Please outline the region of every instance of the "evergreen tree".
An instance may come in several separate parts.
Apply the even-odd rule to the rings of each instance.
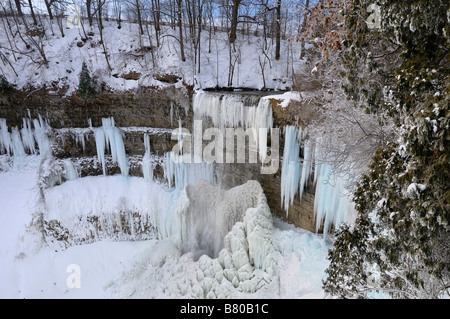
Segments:
[[[11,85],[3,75],[0,75],[0,94],[5,94],[11,91],[14,88]]]
[[[354,197],[359,216],[354,227],[343,227],[336,235],[336,241],[328,256],[331,261],[323,287],[328,293],[342,297],[366,297],[374,288],[400,298],[437,298],[450,293],[450,235],[448,226],[450,205],[449,168],[450,159],[449,60],[450,31],[448,23],[449,2],[444,0],[416,0],[392,1],[353,0],[353,6],[346,14],[347,37],[343,43],[344,50],[342,55],[347,81],[345,87],[346,93],[357,105],[365,107],[368,112],[381,113],[395,121],[399,134],[396,142],[381,147],[373,159],[369,173],[362,178]],[[367,10],[372,3],[378,5],[380,26],[369,30],[367,23],[369,16]],[[370,270],[373,265],[377,265],[378,273],[375,282]]]
[[[95,89],[95,80],[91,78],[89,71],[85,62],[83,62],[79,80],[79,85],[77,94],[81,97],[84,98],[89,98],[94,97],[96,92]]]

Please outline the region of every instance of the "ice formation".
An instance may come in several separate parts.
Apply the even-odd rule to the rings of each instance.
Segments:
[[[282,208],[286,209],[286,213],[288,216],[289,207],[293,202],[294,198],[297,193],[299,186],[301,171],[301,163],[299,158],[300,152],[300,147],[298,139],[299,131],[295,126],[287,126],[285,129],[285,140],[281,176],[281,192]]]
[[[44,226],[47,242],[54,248],[63,248],[73,245],[84,244],[104,239],[123,240],[143,240],[157,237],[157,231],[159,215],[165,212],[173,211],[173,202],[176,198],[170,198],[167,189],[156,183],[146,183],[143,178],[119,176],[102,176],[78,178],[45,190],[44,195],[46,208],[43,217]]]
[[[46,133],[46,132],[48,125],[42,118],[39,114],[39,119],[34,119],[33,122],[35,128],[35,132],[34,136],[39,148],[40,155],[42,156],[51,155],[51,147],[50,142]]]
[[[242,221],[247,210],[252,209],[259,206],[262,189],[257,182],[251,181],[245,184],[226,191],[219,188],[206,181],[202,180],[195,184],[188,184],[183,191],[184,193],[184,199],[177,209],[175,214],[180,214],[184,218],[180,247],[185,252],[194,252],[195,255],[207,254],[211,257],[217,257],[219,252],[223,246],[223,238],[231,229],[236,223]]]
[[[164,175],[170,187],[175,187],[178,189],[183,189],[188,183],[194,184],[201,180],[205,180],[210,182],[215,183],[214,165],[211,163],[204,162],[200,163],[195,163],[191,159],[188,163],[182,155],[178,155],[173,152],[169,152],[165,154],[164,167]]]
[[[117,287],[129,297],[138,298],[164,297],[203,298],[227,298],[241,296],[249,296],[259,292],[278,290],[277,278],[282,257],[279,251],[273,246],[272,235],[274,231],[272,217],[264,193],[258,182],[251,181],[225,192],[206,182],[187,186],[176,210],[176,214],[183,216],[182,237],[164,239],[159,241],[143,256],[142,263],[137,265],[128,275],[107,287],[113,296]],[[219,238],[228,227],[221,247],[212,257],[201,253],[205,247],[189,247],[191,239],[200,238],[211,247],[217,247],[208,233],[216,233],[215,238]],[[146,282],[147,285],[136,285],[134,281]],[[215,212],[222,212],[216,217]],[[211,223],[217,218],[216,223]],[[195,225],[189,224],[194,221]]]
[[[263,98],[249,97],[251,106],[246,106],[246,102],[241,96],[231,95],[209,94],[199,92],[194,95],[193,102],[194,115],[198,118],[210,118],[216,127],[227,128],[236,128],[240,127],[253,129],[258,142],[259,151],[261,162],[265,162],[267,151],[267,136],[268,132],[273,126],[273,113],[269,98]]]
[[[151,161],[150,140],[149,136],[146,132],[144,135],[144,140],[145,152],[144,157],[143,157],[141,166],[144,179],[148,182],[151,182],[153,179],[153,168],[154,170],[152,159]]]
[[[118,164],[121,171],[122,175],[127,176],[129,171],[128,160],[127,154],[126,154],[122,131],[118,128],[115,125],[114,118],[102,118],[102,127],[97,128],[95,131],[95,138],[97,150],[97,155],[99,160],[102,164],[103,174],[106,175],[106,171],[105,154],[107,150],[110,150],[113,162]]]
[[[303,154],[303,159],[300,159],[300,151],[304,133],[302,135],[302,129],[291,126],[287,126],[285,130],[285,139],[281,181],[281,192],[282,206],[288,215],[288,210],[294,199],[298,193],[301,201],[304,190],[310,179],[313,172],[314,174],[314,182],[316,186],[314,209],[316,220],[316,232],[323,226],[323,231],[326,235],[332,226],[337,227],[343,222],[349,222],[349,212],[351,208],[351,202],[349,198],[349,192],[345,189],[348,178],[334,174],[330,165],[324,160],[320,148],[314,148],[311,141],[308,139],[304,141]]]
[[[318,231],[323,224],[323,233],[326,235],[333,225],[336,229],[342,222],[349,222],[351,206],[350,194],[346,188],[346,184],[348,180],[345,176],[341,176],[334,173],[331,166],[326,162],[322,160],[320,156],[317,156],[315,165],[314,178],[316,181],[316,185],[314,209],[316,220],[316,231]]]
[[[51,145],[47,133],[49,126],[39,114],[39,118],[32,121],[29,118],[23,118],[23,126],[21,130],[15,127],[11,129],[11,133],[9,133],[8,127],[5,118],[0,118],[0,153],[4,153],[9,156],[13,154],[15,158],[22,158],[28,154],[33,155],[37,154],[38,149],[41,156],[45,156],[51,153]],[[34,130],[31,126],[31,122],[34,124]],[[38,147],[36,149],[36,142]]]
[[[79,174],[74,164],[70,159],[66,159],[65,161],[64,159],[64,164],[65,178],[70,181],[79,178]]]
[[[21,131],[24,148],[31,154],[36,154],[37,152],[35,145],[36,146],[35,136],[34,136],[31,125],[31,120],[27,118],[23,118],[23,127]]]

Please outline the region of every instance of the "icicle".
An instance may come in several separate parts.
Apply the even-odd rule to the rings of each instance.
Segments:
[[[128,176],[129,167],[128,166],[128,158],[126,154],[125,149],[122,132],[115,125],[114,119],[112,118],[102,118],[102,127],[96,129],[95,133],[95,137],[97,148],[97,154],[99,159],[102,163],[103,172],[106,176],[105,153],[109,147],[111,155],[113,163],[118,163],[119,167],[123,176]]]
[[[31,126],[31,122],[30,119],[23,118],[23,127],[21,131],[23,144],[26,151],[29,151],[30,154],[36,154],[35,139]]]
[[[78,133],[76,136],[76,141],[77,147],[81,142],[82,149],[84,154],[85,152],[85,138],[86,138],[84,134],[85,133]]]
[[[16,128],[14,128],[12,129],[11,138],[11,144],[13,152],[15,158],[22,158],[26,156],[25,150],[23,144],[20,133]]]
[[[311,174],[312,170],[312,166],[313,162],[312,155],[313,150],[311,145],[311,141],[307,140],[305,143],[304,150],[303,162],[302,166],[302,170],[299,187],[299,196],[301,201],[304,191],[304,189],[307,184]]]
[[[206,162],[200,163],[186,163],[181,160],[181,156],[172,152],[165,153],[164,170],[164,175],[167,180],[170,187],[174,187],[178,189],[182,189],[188,184],[195,184],[201,180],[205,180],[215,184],[214,168],[213,164],[207,163]]]
[[[349,194],[345,187],[346,183],[346,178],[334,174],[331,166],[317,157],[315,166],[316,170],[315,174],[316,186],[314,209],[316,220],[316,230],[318,232],[323,223],[323,232],[326,236],[332,227],[338,228],[343,222],[347,222],[349,218],[350,203]],[[319,156],[320,152],[316,152],[316,155]]]
[[[143,158],[142,161],[141,167],[143,175],[145,181],[150,182],[153,180],[153,167],[151,159],[150,143],[150,139],[148,134],[146,132],[144,135],[144,139],[145,153]]]
[[[216,127],[225,128],[224,127],[235,128],[241,127],[254,129],[255,135],[257,139],[260,159],[263,164],[267,155],[267,140],[268,130],[273,127],[273,113],[269,98],[260,98],[258,102],[250,107],[246,106],[241,96],[231,95],[222,95],[215,94],[197,93],[194,97],[193,102],[194,114],[198,117],[206,117],[210,118]]]
[[[103,175],[106,175],[105,155],[105,150],[106,146],[104,130],[100,128],[95,131],[95,137],[98,160],[102,163]]]
[[[281,176],[281,200],[282,208],[284,207],[287,217],[289,207],[293,202],[295,195],[298,191],[301,171],[301,162],[299,161],[300,145],[299,140],[298,142],[299,130],[293,126],[287,126],[285,133],[285,140]]]
[[[6,123],[6,119],[2,118],[0,118],[0,150],[1,152],[5,152],[8,156],[11,154],[12,149],[11,140],[11,136],[8,130],[8,128]]]
[[[41,156],[45,156],[51,154],[51,149],[50,142],[46,133],[46,128],[47,124],[43,121],[42,117],[39,114],[39,120],[34,118],[33,122],[35,130],[34,135],[35,133],[35,138],[38,144],[39,152]]]

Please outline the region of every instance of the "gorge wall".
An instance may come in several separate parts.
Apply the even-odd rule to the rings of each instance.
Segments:
[[[151,153],[162,160],[165,153],[170,151],[177,142],[171,139],[172,129],[178,128],[180,119],[184,128],[191,129],[194,118],[192,103],[193,92],[184,87],[178,89],[172,86],[164,89],[144,88],[134,92],[112,93],[99,94],[95,99],[84,100],[75,96],[65,97],[61,95],[49,94],[44,90],[29,92],[16,91],[6,95],[0,95],[0,118],[5,118],[8,126],[22,128],[22,122],[24,117],[37,118],[40,114],[53,128],[51,139],[53,143],[53,155],[59,159],[71,158],[81,169],[80,176],[101,175],[102,169],[97,160],[94,131],[89,128],[101,126],[102,118],[113,117],[117,126],[123,131],[126,151],[130,158],[130,175],[143,176],[139,164],[145,152],[144,143],[144,133],[149,134]],[[266,195],[272,213],[303,229],[315,232],[314,203],[314,187],[308,183],[301,202],[297,195],[289,209],[289,216],[281,206],[281,162],[276,174],[261,175],[260,164],[215,164],[215,172],[218,183],[223,187],[228,189],[245,183],[249,180],[259,181]],[[284,137],[282,128],[286,125],[307,124],[316,103],[310,100],[303,102],[297,102],[282,108],[275,97],[271,101],[273,112],[274,127],[280,128],[280,158],[283,154]],[[155,178],[163,180],[163,168],[160,162],[153,170]],[[108,163],[108,174],[120,173],[119,168],[116,164]]]

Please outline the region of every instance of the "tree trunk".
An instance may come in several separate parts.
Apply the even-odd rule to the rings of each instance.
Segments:
[[[184,62],[186,60],[184,50],[183,30],[182,11],[182,0],[176,0],[177,2],[177,16],[178,20],[179,36],[180,48],[181,60]]]
[[[197,48],[198,56],[198,73],[202,72],[201,71],[201,46],[201,36],[202,24],[203,4],[201,0],[198,0],[198,31],[197,42],[198,50]]]
[[[98,24],[102,46],[104,51],[105,59],[110,72],[111,70],[112,72],[112,68],[110,64],[107,50],[105,42],[103,36],[103,23],[102,12],[102,8],[105,2],[102,3],[102,0],[97,0],[98,8]]]
[[[140,30],[140,34],[143,35],[144,35],[144,31],[142,23],[141,11],[140,6],[139,0],[136,0],[136,6],[138,22]]]
[[[51,8],[52,3],[53,2],[49,0],[45,0],[45,3],[47,10],[50,20],[53,20],[53,16]]]
[[[87,14],[90,28],[91,27],[93,26],[92,5],[92,0],[86,0],[86,6]]]
[[[22,17],[23,15],[23,14],[21,6],[20,0],[15,0],[16,7],[17,11],[19,17]]]
[[[151,1],[152,5],[152,12],[154,23],[155,34],[156,38],[157,46],[158,48],[160,45],[160,5],[159,0],[153,0]]]
[[[230,28],[229,39],[230,43],[234,44],[236,39],[236,34],[238,19],[239,6],[241,2],[241,0],[232,0],[232,9],[231,24]]]
[[[33,20],[34,25],[37,25],[38,24],[34,10],[33,3],[32,5],[32,0],[28,0],[28,5],[29,3],[30,10]]]
[[[276,46],[275,59],[278,60],[280,59],[281,41],[281,0],[277,0],[276,15]]]
[[[301,30],[301,48],[300,59],[302,60],[304,57],[306,53],[305,50],[305,40],[303,34],[306,30],[306,26],[308,13],[309,5],[309,0],[306,0],[304,14],[303,13],[303,18]]]

